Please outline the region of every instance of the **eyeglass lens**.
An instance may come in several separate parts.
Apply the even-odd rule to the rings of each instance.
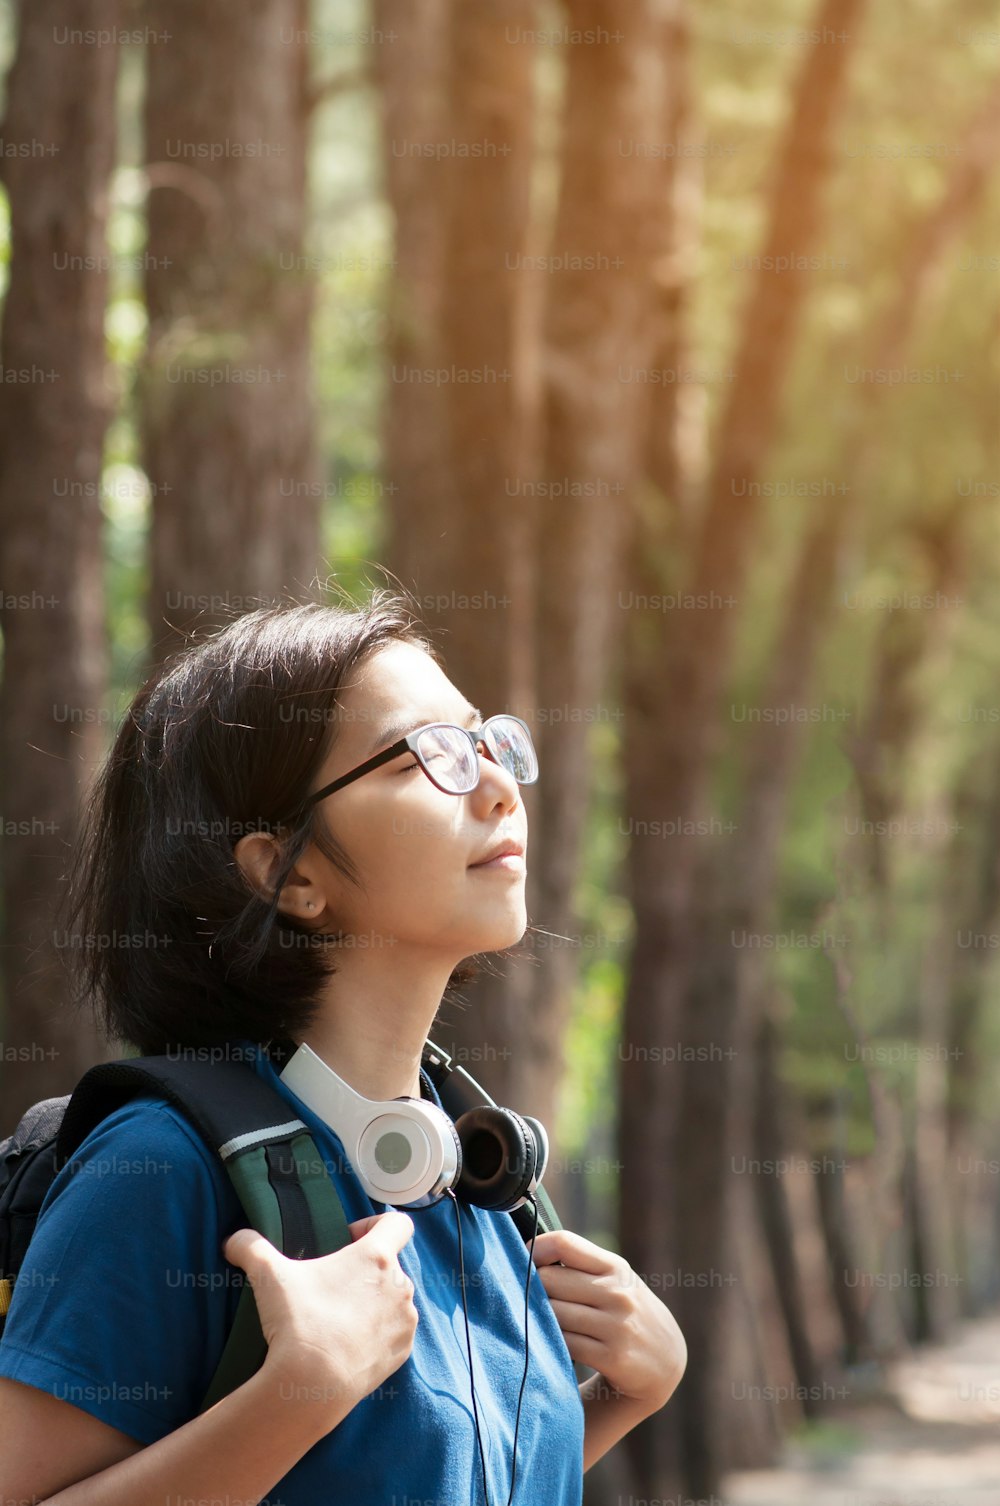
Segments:
[[[456,793],[467,793],[477,785],[479,773],[478,755],[469,739],[460,729],[438,724],[422,732],[418,741],[419,754],[436,780],[443,786]],[[491,721],[483,737],[500,764],[519,782],[530,782],[537,773],[536,755],[528,733],[515,721],[504,717]]]

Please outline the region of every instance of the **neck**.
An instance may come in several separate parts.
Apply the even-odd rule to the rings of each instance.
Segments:
[[[392,958],[391,964],[381,957],[343,953],[338,958],[338,973],[325,983],[320,1011],[308,1026],[290,1036],[296,1045],[306,1044],[362,1097],[382,1101],[405,1095],[419,1098],[422,1094],[419,1074],[422,1052],[454,963],[443,964],[412,954]]]

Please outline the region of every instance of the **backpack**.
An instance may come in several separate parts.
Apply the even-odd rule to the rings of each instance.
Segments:
[[[292,1116],[289,1103],[246,1062],[230,1059],[210,1061],[149,1055],[97,1065],[85,1073],[71,1094],[40,1101],[26,1111],[11,1136],[0,1142],[0,1343],[14,1286],[49,1185],[91,1131],[109,1114],[139,1095],[156,1095],[180,1110],[224,1164],[248,1221],[289,1258],[316,1258],[352,1243],[347,1219],[335,1185],[304,1122]],[[267,1349],[250,1283],[244,1282],[229,1335],[200,1411],[204,1411],[252,1376],[262,1365]],[[429,1040],[422,1061],[452,1119],[474,1105],[493,1102],[474,1079]],[[562,1228],[550,1199],[539,1184],[532,1195],[538,1207],[538,1232]],[[534,1213],[524,1204],[509,1214],[526,1242],[534,1226]]]

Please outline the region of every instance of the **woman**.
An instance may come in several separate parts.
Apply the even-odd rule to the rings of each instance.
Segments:
[[[670,1313],[621,1259],[568,1230],[537,1235],[530,1255],[510,1216],[464,1205],[460,1209],[469,1333],[466,1339],[454,1199],[405,1213],[370,1201],[330,1124],[281,1080],[282,1063],[304,1044],[363,1098],[438,1097],[421,1065],[421,1049],[467,958],[511,946],[524,934],[526,820],[515,772],[492,723],[481,739],[446,733],[422,761],[407,744],[383,761],[367,761],[430,722],[479,731],[482,718],[451,683],[401,598],[380,590],[359,610],[310,604],[254,611],[176,657],[135,696],[96,790],[71,889],[70,918],[82,949],[82,978],[109,1034],[145,1053],[241,1051],[309,1126],[349,1214],[353,1244],[318,1260],[290,1261],[245,1223],[224,1171],[177,1109],[151,1097],[139,1097],[101,1122],[51,1188],[15,1290],[0,1351],[0,1500],[57,1500],[60,1506],[160,1506],[174,1498],[316,1506],[333,1498],[364,1502],[521,1500],[528,1506],[579,1506],[584,1469],[669,1397],[685,1369],[685,1344]],[[199,1416],[245,1278],[251,1280],[269,1352],[253,1378]],[[457,795],[442,781],[464,740],[475,786]],[[524,1289],[530,1298],[530,1355],[512,1479],[515,1414],[524,1368]],[[578,1387],[573,1360],[597,1372]],[[523,854],[486,863],[499,844]]]

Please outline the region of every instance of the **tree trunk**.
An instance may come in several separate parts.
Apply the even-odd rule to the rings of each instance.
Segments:
[[[507,706],[530,718],[542,761],[545,799],[526,791],[533,856],[528,868],[531,924],[562,936],[573,931],[573,887],[588,794],[590,725],[597,714],[611,651],[618,555],[631,476],[636,473],[645,417],[645,389],[619,379],[619,363],[646,365],[653,349],[647,327],[652,246],[658,243],[656,192],[660,171],[632,148],[656,135],[664,78],[660,34],[645,0],[615,8],[608,0],[577,0],[570,24],[607,31],[609,45],[568,45],[558,205],[550,243],[529,223],[535,47],[523,37],[537,24],[535,6],[492,3],[453,13],[445,145],[477,143],[484,155],[468,159],[448,153],[436,164],[446,241],[441,274],[439,363],[450,378],[435,411],[425,394],[393,396],[397,404],[442,415],[446,453],[442,490],[449,512],[423,517],[403,508],[395,559],[422,562],[417,582],[429,622],[447,634],[442,643],[451,677],[486,710]],[[518,963],[473,985],[472,1012],[439,1032],[448,1048],[499,1047],[481,1073],[496,1095],[553,1122],[575,949],[550,948],[529,958],[531,930]],[[526,257],[538,252],[589,259],[591,266],[546,273]],[[540,371],[538,310],[544,322]],[[534,406],[541,392],[541,433]]]
[[[532,29],[536,23],[534,0],[485,0],[474,7],[455,6],[402,20],[404,44],[411,28],[416,52],[383,59],[383,134],[388,186],[396,218],[397,277],[393,298],[387,440],[393,475],[399,477],[391,550],[392,565],[417,592],[426,624],[437,634],[450,676],[488,715],[531,693],[525,578],[527,559],[524,504],[508,497],[508,486],[526,467],[527,423],[526,385],[530,340],[524,340],[525,281],[517,272],[528,244],[534,113],[534,48],[506,43],[506,33]],[[397,14],[393,0],[383,0],[385,11]]]
[[[979,1043],[980,1022],[991,1001],[988,963],[992,954],[981,949],[963,948],[955,969],[948,1039],[949,1060],[948,1101],[947,1105],[949,1182],[959,1245],[960,1267],[968,1276],[959,1293],[963,1317],[973,1316],[995,1293],[995,1280],[983,1283],[964,1253],[977,1237],[974,1225],[984,1201],[994,1204],[993,1186],[980,1202],[983,1178],[970,1175],[976,1158],[973,1108],[985,1062]],[[977,841],[979,861],[966,862],[973,879],[955,915],[961,928],[984,935],[996,930],[1000,916],[1000,772],[1000,748],[992,738],[983,751],[978,790],[974,794],[971,777],[963,781],[965,788],[954,810],[961,827],[954,842]],[[996,1269],[998,1235],[994,1219],[989,1227],[989,1245],[982,1259],[985,1269]]]
[[[3,791],[4,1049],[0,1065],[7,1132],[26,1107],[37,1099],[67,1090],[88,1067],[108,1055],[93,1020],[76,1018],[64,1004],[69,985],[58,964],[62,933],[54,927],[69,850],[76,837],[80,798],[103,751],[107,665],[100,541],[102,452],[111,399],[104,354],[109,186],[116,146],[117,48],[56,41],[68,18],[59,0],[21,0],[17,52],[9,77],[3,140],[18,145],[18,155],[3,155],[2,170],[11,216],[12,262],[2,324],[4,402],[0,414],[0,607],[5,653],[0,740]],[[71,17],[74,29],[101,31],[123,24],[119,0],[81,0]]]
[[[725,884],[712,871],[722,832],[708,825],[706,806],[719,734],[717,702],[728,677],[737,599],[749,561],[758,509],[747,495],[733,507],[734,483],[758,478],[776,434],[780,399],[807,290],[804,276],[780,286],[764,271],[755,283],[739,337],[734,379],[720,423],[718,443],[685,587],[696,605],[677,623],[636,624],[629,652],[628,811],[637,821],[663,819],[663,791],[670,791],[670,817],[681,834],[671,842],[632,840],[629,853],[632,895],[636,908],[636,950],[625,1005],[624,1039],[636,1047],[663,1041],[697,1053],[668,1075],[638,1058],[620,1074],[626,1183],[624,1208],[642,1269],[664,1261],[697,1272],[728,1267],[727,1154],[744,1125],[751,1085],[748,1070],[751,1023],[734,1016],[732,992],[724,987],[730,913]],[[835,129],[864,0],[822,0],[815,26],[848,33],[849,44],[814,49],[804,62],[777,162],[763,254],[777,254],[791,246],[805,260],[819,233]],[[656,1433],[639,1487],[647,1495],[675,1493],[680,1482],[690,1496],[717,1496],[725,1457],[725,1433],[714,1379],[723,1363],[723,1293],[708,1285],[678,1294],[678,1317],[689,1343],[689,1368],[677,1403],[651,1419],[648,1430]],[[649,1218],[650,1188],[659,1185],[664,1165],[674,1179],[672,1193],[655,1201],[674,1205]]]
[[[209,8],[190,0],[149,0],[148,23],[171,34],[170,46],[149,48],[145,119],[149,229],[145,285],[150,322],[142,389],[143,459],[153,492],[149,610],[155,660],[180,645],[194,625],[209,626],[285,591],[306,595],[318,568],[320,481],[315,447],[309,336],[314,284],[305,259],[306,156],[310,106],[306,0],[219,0]]]
[[[452,505],[445,532],[424,555],[421,581],[444,601],[427,603],[427,620],[444,631],[443,645],[452,677],[488,716],[530,694],[532,686],[527,586],[529,567],[526,505],[510,488],[529,463],[528,391],[533,342],[526,334],[527,283],[518,269],[528,249],[535,99],[535,47],[506,41],[507,35],[531,30],[537,22],[536,0],[478,0],[477,5],[452,8],[447,64],[449,85],[448,148],[455,141],[455,155],[446,157],[440,202],[444,213],[444,276],[440,305],[443,364],[448,373],[440,391],[446,470]],[[464,146],[482,155],[460,155]]]
[[[725,940],[737,926],[752,931],[767,926],[785,808],[801,737],[801,723],[763,723],[754,729],[738,826],[730,841],[687,842],[687,854],[675,844],[668,860],[647,882],[670,886],[670,900],[682,910],[706,883],[708,866],[720,862],[724,877],[718,892],[726,897],[731,919],[716,928],[725,949],[722,958],[713,954],[712,932],[704,932],[692,914],[675,931],[655,905],[657,932],[652,944],[663,946],[667,970],[657,985],[676,1001],[692,956],[711,981],[693,982],[689,1007],[695,1024],[691,1038],[714,1042],[726,1056],[714,1073],[700,1065],[687,1072],[683,1094],[656,1099],[662,1114],[675,1113],[679,1102],[687,1130],[676,1132],[687,1145],[696,1133],[699,1147],[708,1157],[712,1140],[730,1131],[742,1142],[749,1088],[743,1046],[758,1014],[761,979],[758,953],[734,951]],[[940,201],[915,231],[897,294],[873,340],[872,364],[893,365],[899,358],[947,245],[980,195],[996,137],[989,130],[998,110],[992,94],[968,131],[962,161]],[[822,515],[806,542],[772,658],[774,667],[763,700],[768,706],[798,703],[807,692],[814,657],[831,607],[838,546],[852,524],[851,512],[838,497],[837,508]],[[869,405],[858,417],[859,431],[845,440],[845,454],[854,458],[854,499],[863,496],[865,479],[872,474],[879,432]],[[663,779],[662,749],[647,747],[643,764]],[[695,1084],[698,1077],[715,1084],[714,1112]],[[671,704],[669,721],[687,735],[692,723]],[[724,589],[720,578],[709,616],[723,617]],[[703,1179],[685,1157],[694,1195],[702,1195]],[[635,676],[652,678],[652,659],[637,658]],[[670,814],[696,824],[697,808],[686,810],[683,803]],[[719,1306],[718,1295],[710,1290],[697,1296],[708,1309]],[[684,1220],[688,1239],[698,1224],[693,1213]],[[636,1102],[640,1095],[634,1082],[632,1093],[623,1092],[623,1103]],[[688,1480],[688,1489],[706,1491],[710,1487]],[[709,1229],[704,1249],[711,1249],[716,1235]],[[691,867],[683,884],[685,855]],[[689,1041],[686,1029],[677,1038]]]
[[[373,18],[377,37],[376,63],[385,192],[394,218],[393,275],[390,281],[385,389],[382,419],[384,466],[388,495],[387,564],[401,582],[418,594],[437,582],[425,578],[455,511],[455,495],[447,465],[443,429],[444,386],[408,378],[412,373],[438,370],[441,365],[441,305],[445,276],[445,220],[442,203],[442,164],[431,153],[448,134],[447,87],[448,14],[444,0],[428,0],[418,8],[409,0],[374,0]]]
[[[659,138],[669,80],[664,10],[647,0],[577,0],[567,8],[570,25],[610,39],[606,45],[584,42],[567,46],[559,196],[550,248],[554,256],[585,258],[585,266],[549,273],[543,342],[542,441],[538,497],[533,509],[538,570],[535,610],[537,667],[536,730],[545,782],[532,833],[536,859],[528,875],[531,918],[558,935],[577,934],[575,890],[590,791],[593,726],[619,726],[625,709],[608,701],[609,666],[617,657],[622,618],[618,603],[633,491],[643,471],[649,388],[633,375],[649,367],[656,353],[656,331],[651,315],[653,268],[667,233],[660,164],[641,154],[642,144]],[[527,998],[519,1022],[529,1067],[526,1100],[549,1106],[562,1071],[562,1049],[576,967],[574,947],[553,947],[527,979]]]
[[[759,1176],[756,1184],[758,1208],[773,1271],[797,1384],[802,1390],[802,1409],[805,1417],[816,1417],[820,1373],[812,1347],[797,1256],[796,1237],[783,1179],[776,1174]],[[774,1167],[788,1156],[789,1147],[783,1124],[783,1090],[777,1067],[778,1032],[774,1022],[765,1015],[757,1039],[756,1107],[754,1145],[757,1159]]]
[[[866,1310],[858,1294],[857,1283],[850,1278],[858,1272],[856,1239],[850,1224],[846,1202],[845,1179],[841,1165],[832,1158],[823,1157],[816,1178],[816,1194],[827,1252],[830,1287],[840,1318],[844,1339],[843,1364],[854,1365],[872,1353]]]
[[[530,372],[535,344],[525,313],[528,285],[519,269],[528,246],[534,127],[535,47],[506,41],[537,26],[535,0],[487,0],[474,6],[432,6],[426,14],[383,0],[384,12],[397,16],[406,49],[391,59],[383,49],[383,132],[387,182],[396,220],[397,273],[392,302],[386,417],[387,468],[394,484],[390,564],[415,597],[442,652],[450,679],[489,716],[504,709],[526,714],[533,698],[527,505],[513,484],[528,469]],[[503,964],[490,958],[468,992],[472,1009],[444,1008],[434,1036],[459,1062],[467,1061],[496,1099],[547,1117],[545,1108],[529,1101],[519,1077],[527,1062],[512,1015],[515,978],[506,978]],[[523,792],[532,828],[533,794]]]

